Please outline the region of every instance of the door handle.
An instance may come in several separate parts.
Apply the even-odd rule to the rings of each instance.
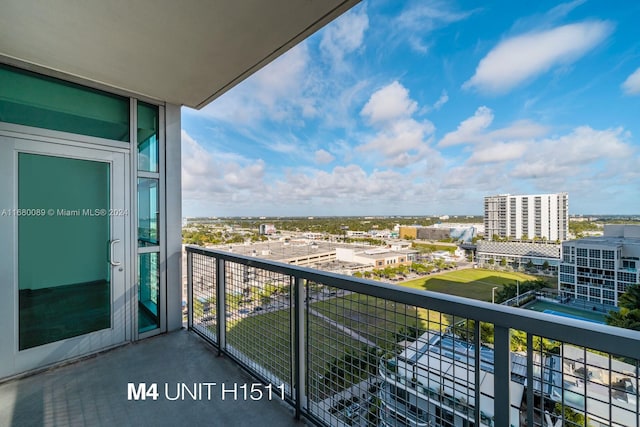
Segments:
[[[114,261],[114,248],[115,244],[120,242],[120,239],[115,239],[110,242],[110,257],[109,261],[112,266],[117,266],[121,265],[121,262]]]

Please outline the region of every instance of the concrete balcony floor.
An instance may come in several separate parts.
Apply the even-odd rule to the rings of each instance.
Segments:
[[[228,359],[217,357],[218,352],[193,333],[182,330],[120,347],[85,359],[36,374],[0,384],[0,426],[202,426],[284,426],[303,425],[294,419],[292,409],[282,403],[275,392],[271,401],[265,398],[257,401],[245,400],[239,388],[238,400],[233,400],[233,393],[226,393],[223,402],[221,382],[227,390],[246,384],[250,385],[258,382]],[[158,383],[158,400],[128,400],[128,383]],[[186,393],[185,400],[167,400],[167,394],[172,398],[177,396],[177,384],[187,383],[193,391],[193,383],[213,383],[217,386],[202,387],[202,397],[196,400]],[[208,388],[211,394],[210,401],[207,395]],[[168,393],[164,392],[168,383]]]

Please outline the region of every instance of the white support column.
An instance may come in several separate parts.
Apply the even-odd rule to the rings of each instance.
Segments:
[[[181,233],[182,221],[181,202],[181,129],[180,106],[167,104],[165,108],[165,128],[166,132],[165,155],[165,172],[166,192],[165,196],[166,216],[165,226],[166,244],[166,303],[167,331],[176,330],[182,328],[182,240]]]

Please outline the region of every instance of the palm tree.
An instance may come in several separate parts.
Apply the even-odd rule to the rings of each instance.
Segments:
[[[625,293],[620,296],[618,303],[620,310],[619,312],[611,311],[609,313],[606,317],[607,324],[628,329],[639,330],[640,332],[640,284],[636,284],[628,287]]]

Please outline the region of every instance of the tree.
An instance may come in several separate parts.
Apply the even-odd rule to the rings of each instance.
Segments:
[[[501,267],[502,266],[503,267],[507,265],[507,261],[506,258],[502,258],[499,263]]]
[[[545,260],[542,266],[544,270],[545,270],[549,268],[549,264],[548,261]]]
[[[501,289],[496,292],[495,299],[496,303],[501,303],[509,299],[516,297],[518,291],[518,287],[517,283],[510,283],[504,285]],[[547,283],[543,280],[539,279],[537,280],[533,280],[520,282],[519,289],[521,295],[526,292],[533,290],[539,290],[547,287]]]
[[[625,293],[620,296],[618,303],[620,310],[619,312],[614,311],[610,311],[606,318],[606,322],[608,325],[631,329],[640,331],[640,284],[636,284],[628,287]]]
[[[554,409],[554,414],[557,416],[562,416],[562,419],[565,423],[562,425],[571,426],[581,426],[590,425],[585,423],[586,421],[588,424],[588,420],[582,413],[578,412],[567,406],[562,407],[561,403],[556,403]]]

